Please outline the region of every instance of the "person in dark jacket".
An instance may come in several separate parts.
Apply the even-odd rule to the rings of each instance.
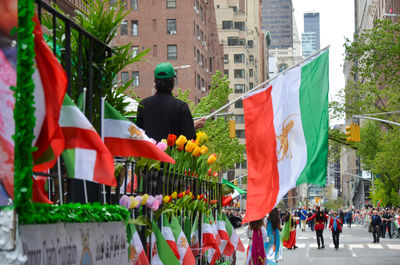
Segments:
[[[315,220],[315,226],[314,226],[316,233],[318,248],[319,249],[326,247],[324,245],[323,231],[325,227],[325,220],[329,218],[324,212],[320,210],[320,206],[317,206],[316,208],[317,210],[313,215],[306,220],[308,222],[312,220]]]
[[[382,226],[382,221],[380,216],[378,215],[378,211],[376,210],[374,210],[373,214],[371,217],[371,222],[373,238],[373,243],[379,243],[380,229],[381,224]]]
[[[196,129],[200,128],[204,126],[205,118],[199,119],[194,124],[192,116],[187,103],[174,97],[172,94],[176,78],[176,74],[173,66],[169,63],[164,62],[157,65],[154,72],[155,76],[155,80],[156,94],[142,100],[139,105],[136,125],[144,130],[147,135],[158,142],[168,137],[168,134],[175,134],[177,137],[183,135],[188,139],[196,139]]]

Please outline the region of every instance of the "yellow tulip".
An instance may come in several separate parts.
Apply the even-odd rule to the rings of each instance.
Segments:
[[[192,154],[194,157],[198,157],[201,153],[200,152],[200,147],[198,147],[197,144],[192,153]]]
[[[180,147],[184,147],[182,146],[187,142],[187,138],[183,135],[180,135],[176,141],[176,143],[175,141],[176,146]]]
[[[203,144],[200,148],[200,153],[202,154],[206,154],[208,150],[208,148],[204,145]]]
[[[217,157],[213,152],[209,157],[207,161],[209,165],[210,164],[211,165],[216,161]]]
[[[164,197],[163,200],[164,203],[168,203],[170,200],[170,195],[169,197],[168,195]]]
[[[173,198],[171,199],[176,199],[177,197],[177,192],[175,192],[177,191],[173,192],[171,196]]]
[[[130,196],[130,204],[129,209],[132,209],[136,207],[139,203],[140,202],[136,200],[134,196]]]
[[[202,145],[204,141],[207,141],[207,137],[208,138],[205,132],[201,131],[200,131],[196,133],[196,144],[198,145]]]
[[[161,142],[167,144],[167,140],[166,139],[162,139]]]
[[[190,141],[189,140],[186,144],[185,149],[186,152],[191,153],[196,146],[196,144],[194,142]]]
[[[148,194],[144,194],[142,197],[141,205],[145,205],[149,197],[149,195]]]
[[[192,197],[193,193],[192,195],[192,192],[189,192],[188,195],[190,197]]]

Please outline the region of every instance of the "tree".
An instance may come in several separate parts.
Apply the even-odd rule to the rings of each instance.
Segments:
[[[349,81],[345,89],[338,94],[340,100],[331,103],[331,109],[334,114],[346,113],[347,117],[363,114],[373,114],[378,118],[399,122],[400,117],[397,112],[400,108],[400,40],[400,23],[387,19],[376,21],[374,27],[355,35],[353,43],[347,39],[345,44],[346,56],[346,61],[352,62],[351,72],[356,81]],[[400,158],[398,152],[400,141],[400,128],[387,123],[375,122],[366,122],[361,129],[361,143],[352,144],[352,148],[357,149],[357,153],[362,159],[363,169],[372,171],[376,177],[374,187],[371,191],[371,196],[374,202],[379,200],[382,206],[391,205],[399,206],[400,196]],[[343,139],[339,133],[338,140]]]
[[[218,162],[214,163],[212,166],[215,171],[226,170],[234,167],[236,163],[240,163],[244,160],[245,146],[239,143],[238,139],[229,138],[229,123],[228,121],[229,117],[226,118],[222,117],[211,119],[209,119],[201,130],[205,132],[208,136],[208,142],[209,152],[214,153],[218,156]],[[214,110],[218,109],[228,102],[228,96],[233,91],[229,87],[229,81],[226,75],[224,76],[220,71],[216,71],[212,78],[211,88],[208,95],[202,98],[200,102],[196,105],[188,99],[189,94],[189,90],[183,92],[179,89],[177,97],[187,102],[191,108],[194,117],[199,117],[209,114]]]

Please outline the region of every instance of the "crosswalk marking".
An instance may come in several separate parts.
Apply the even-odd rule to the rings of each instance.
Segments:
[[[382,245],[378,244],[367,244],[368,247],[372,249],[383,249]]]
[[[305,248],[305,244],[297,244],[297,247],[300,248]]]
[[[309,239],[309,237],[300,237],[300,236],[296,239],[301,239],[299,240],[305,239]]]
[[[395,250],[400,250],[400,245],[391,245],[387,244],[388,248]]]
[[[317,246],[317,244],[310,244],[309,247],[312,248],[316,248]]]
[[[334,248],[334,244],[329,244],[330,249],[331,248]],[[344,246],[344,244],[339,244],[339,248],[343,248]]]
[[[352,249],[360,248],[364,248],[365,247],[361,244],[349,244],[348,247]]]

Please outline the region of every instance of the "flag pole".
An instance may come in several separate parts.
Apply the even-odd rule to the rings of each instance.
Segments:
[[[86,94],[87,90],[85,86],[83,89],[83,107],[82,111],[85,116],[86,99]],[[86,180],[83,180],[84,191],[85,203],[88,203],[87,186]]]
[[[308,61],[310,59],[314,57],[330,47],[330,45],[327,46],[317,51],[304,59],[300,62],[288,68],[280,73],[274,77],[267,80],[261,83],[252,89],[231,101],[226,104],[205,117],[206,120],[214,116],[221,111],[224,110],[231,105],[240,100],[244,98],[244,96],[249,94],[261,88],[275,79],[296,67],[297,67]]]
[[[104,143],[104,107],[105,97],[101,97],[101,110],[100,125],[101,131],[100,129],[101,135],[101,139]],[[105,190],[105,186],[103,183],[102,185],[103,203],[106,204],[106,197]]]
[[[57,171],[58,175],[59,189],[59,195],[60,203],[62,206],[63,202],[63,196],[62,185],[61,170],[60,159],[58,156],[57,161]]]

